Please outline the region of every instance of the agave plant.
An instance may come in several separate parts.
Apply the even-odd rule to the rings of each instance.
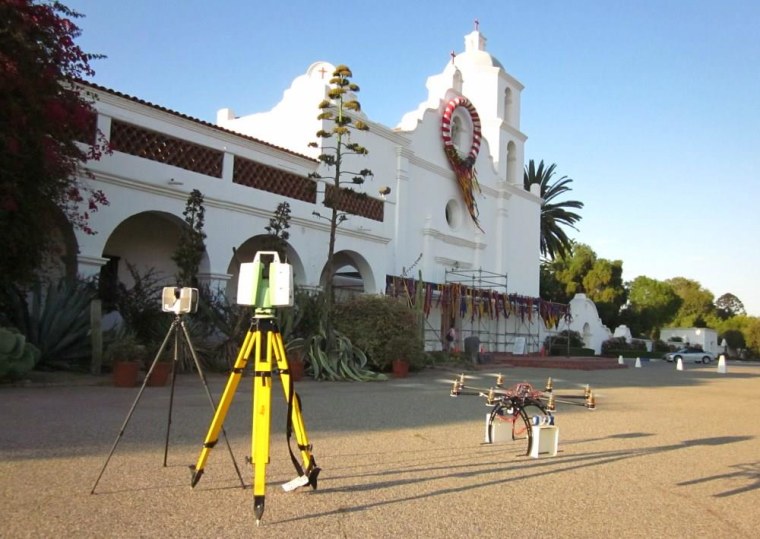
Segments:
[[[72,368],[89,360],[91,354],[90,331],[90,303],[96,296],[94,288],[87,283],[68,279],[62,279],[57,283],[52,283],[45,287],[38,283],[27,293],[16,288],[4,290],[3,301],[7,307],[6,323],[18,329],[25,337],[27,342],[37,347],[41,353],[36,367],[65,369]]]
[[[363,351],[352,344],[346,336],[333,329],[334,341],[336,348],[335,353],[330,353],[326,350],[328,341],[325,329],[321,329],[307,338],[297,338],[289,342],[288,348],[301,348],[308,359],[307,373],[311,375],[315,380],[351,380],[360,382],[386,380],[388,376],[373,371],[367,368],[367,358]]]

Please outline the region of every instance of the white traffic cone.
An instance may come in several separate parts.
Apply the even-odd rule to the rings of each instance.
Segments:
[[[725,374],[727,372],[726,367],[726,362],[725,355],[721,354],[719,358],[717,370],[717,373]]]
[[[682,371],[684,370],[683,363],[681,358],[678,358],[676,368],[677,371]]]
[[[636,360],[635,364],[635,368],[641,368],[642,365],[641,364],[640,358],[637,357]]]
[[[622,355],[619,355],[618,362],[619,365],[624,365],[624,360]]]

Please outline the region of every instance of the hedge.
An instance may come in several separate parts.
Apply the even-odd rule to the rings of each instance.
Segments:
[[[663,357],[665,353],[659,352],[651,352],[644,350],[618,349],[610,349],[602,354],[606,357],[617,357],[622,356],[625,358],[652,358],[659,359]]]
[[[568,356],[572,357],[579,356],[595,356],[595,352],[592,348],[576,347],[570,347],[569,349],[565,346],[555,346],[550,349],[550,356]]]

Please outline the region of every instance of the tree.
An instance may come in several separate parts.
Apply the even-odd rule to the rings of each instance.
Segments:
[[[734,295],[730,293],[725,293],[718,298],[714,304],[718,317],[724,320],[737,315],[745,315],[746,311],[742,302]]]
[[[332,321],[334,298],[334,257],[337,226],[348,218],[347,214],[339,211],[339,201],[342,185],[347,183],[355,185],[363,183],[368,176],[372,176],[371,170],[363,169],[358,172],[352,172],[344,168],[346,158],[350,156],[367,156],[368,150],[356,142],[351,142],[351,131],[369,131],[368,125],[361,120],[352,118],[350,113],[359,113],[361,109],[359,101],[355,99],[355,94],[359,91],[359,87],[351,81],[352,73],[346,65],[339,65],[335,70],[329,82],[328,98],[322,101],[317,107],[322,111],[316,118],[324,122],[324,128],[315,133],[317,137],[323,140],[322,153],[317,157],[324,167],[330,172],[324,204],[331,210],[328,219],[330,226],[330,233],[326,269],[325,293],[326,297],[326,329],[328,340],[328,350],[332,350]],[[323,178],[319,173],[312,173],[310,177],[317,179]],[[327,140],[335,141],[333,146],[325,146]],[[309,145],[314,148],[320,146],[315,142]],[[315,212],[318,217],[322,216]]]
[[[728,348],[732,350],[736,350],[740,348],[744,348],[746,344],[743,333],[737,329],[728,329],[721,334],[719,338],[722,343],[724,340]]]
[[[596,253],[587,245],[573,242],[571,241],[567,249],[553,259],[549,266],[562,286],[568,302],[578,293],[584,293],[583,278],[592,268],[597,259]]]
[[[640,276],[628,285],[628,304],[623,313],[623,319],[634,335],[645,335],[651,338],[657,338],[660,329],[675,316],[681,304],[682,300],[669,283],[644,276]]]
[[[562,201],[554,200],[572,190],[568,187],[573,180],[565,176],[554,182],[552,180],[556,167],[555,163],[545,169],[542,160],[536,168],[533,160],[530,160],[524,171],[524,188],[530,191],[530,186],[535,183],[539,184],[542,202],[540,222],[540,251],[543,256],[553,259],[566,253],[570,248],[571,243],[562,226],[568,226],[577,230],[574,225],[582,217],[568,208],[582,209],[584,205],[581,201],[572,200]]]
[[[746,317],[747,321],[743,332],[747,347],[750,348],[756,357],[760,352],[760,318],[756,317]]]
[[[626,292],[622,279],[622,261],[614,261],[598,258],[595,252],[587,245],[570,241],[569,249],[550,262],[545,260],[541,265],[540,286],[542,299],[563,303],[567,303],[578,293],[585,293],[589,299],[595,302],[600,318],[609,326],[617,326],[620,309],[626,300]]]
[[[715,318],[713,302],[714,298],[713,294],[704,288],[696,281],[682,277],[675,277],[665,281],[672,286],[674,291],[682,300],[680,308],[670,323],[675,327],[707,327],[712,318]]]
[[[3,255],[0,259],[0,278],[7,283],[31,282],[51,247],[49,230],[55,228],[62,212],[69,224],[89,234],[95,233],[88,225],[90,213],[108,203],[103,192],[90,189],[82,178],[84,163],[92,159],[98,159],[105,148],[95,129],[96,112],[90,99],[77,88],[77,81],[94,74],[88,62],[101,56],[84,53],[73,41],[82,33],[72,20],[82,16],[56,1],[42,4],[32,0],[0,0],[0,243],[3,247]]]
[[[572,298],[568,296],[563,285],[557,277],[553,267],[554,262],[545,260],[542,260],[539,268],[540,274],[539,293],[541,298],[545,300],[560,303],[568,303]]]
[[[751,349],[754,355],[760,353],[760,318],[746,315],[747,314],[739,314],[724,320],[719,320],[716,328],[720,334],[719,341],[725,339],[730,350],[729,351],[733,353],[745,348]]]
[[[185,286],[198,287],[198,271],[205,252],[205,241],[206,235],[203,230],[205,218],[204,198],[200,190],[194,189],[188,197],[183,215],[186,225],[182,229],[179,242],[172,258],[178,268],[177,279],[179,286]]]
[[[273,215],[269,221],[269,225],[265,227],[268,237],[265,249],[277,251],[282,261],[286,258],[287,241],[289,238],[289,232],[291,215],[290,204],[286,201],[279,203]]]
[[[623,265],[621,260],[612,261],[605,259],[597,259],[591,269],[583,278],[583,285],[587,296],[595,303],[600,318],[610,327],[616,327],[620,322],[620,309],[626,303],[627,293],[622,279]]]

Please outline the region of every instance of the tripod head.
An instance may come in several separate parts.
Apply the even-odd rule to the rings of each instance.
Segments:
[[[238,305],[249,305],[254,307],[254,318],[274,318],[276,307],[292,307],[294,302],[293,291],[293,271],[291,265],[280,261],[279,254],[274,251],[258,251],[255,256],[253,262],[241,264],[238,283],[237,301]]]

